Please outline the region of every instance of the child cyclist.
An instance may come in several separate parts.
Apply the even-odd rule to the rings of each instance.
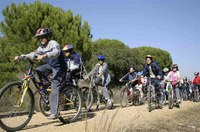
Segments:
[[[130,88],[131,87],[134,88],[132,87],[137,87],[139,90],[141,94],[141,99],[143,97],[142,86],[140,75],[139,77],[138,74],[135,70],[134,67],[132,67],[128,70],[130,71],[118,81],[123,82],[128,82]]]
[[[175,94],[178,102],[179,102],[180,104],[181,100],[179,89],[180,78],[180,74],[179,69],[177,64],[173,64],[172,67],[172,71],[170,71],[165,79],[166,80],[170,80],[172,86],[175,91]]]

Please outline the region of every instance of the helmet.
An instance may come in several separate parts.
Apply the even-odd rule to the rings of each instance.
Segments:
[[[169,69],[168,68],[164,68],[163,71],[165,73],[169,71]]]
[[[146,55],[145,59],[150,58],[152,61],[153,57],[150,55]]]
[[[72,46],[74,45],[68,44],[64,46],[62,50],[65,51],[75,48]]]
[[[52,34],[52,30],[49,28],[39,28],[36,32],[35,37],[46,36],[51,36]]]
[[[199,72],[195,72],[194,75],[199,75]]]
[[[103,55],[99,55],[97,59],[100,60],[105,60],[105,56]]]
[[[173,68],[178,68],[178,65],[177,64],[173,64],[172,67]]]
[[[184,77],[183,80],[187,81],[187,77]]]

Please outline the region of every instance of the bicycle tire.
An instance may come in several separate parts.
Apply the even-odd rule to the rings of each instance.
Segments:
[[[137,89],[135,89],[134,92],[135,96],[134,94],[134,104],[135,106],[139,106],[141,104],[141,100],[140,91]]]
[[[83,94],[83,102],[87,111],[89,111],[91,108],[93,104],[94,99],[93,94],[93,93],[92,89],[86,88],[88,87],[84,87],[80,90],[84,91],[82,92]]]
[[[21,95],[24,90],[22,87],[22,82],[18,81],[14,82],[9,83],[2,88],[0,92],[0,124],[1,128],[7,131],[16,131],[20,130],[26,126],[32,118],[34,110],[34,96],[30,88],[28,88],[23,100],[22,106],[17,106],[19,105],[15,103],[18,103],[19,99],[21,100]],[[22,118],[22,122],[21,120]]]
[[[152,110],[152,105],[151,107],[152,101],[151,97],[152,95],[151,96],[152,90],[151,92],[152,89],[151,88],[153,87],[149,86],[148,86],[147,99],[148,107],[148,111],[151,112]]]
[[[168,108],[171,109],[173,109],[174,102],[173,95],[174,97],[173,93],[174,95],[173,90],[174,89],[170,89],[169,94],[169,102],[168,106],[169,104]]]
[[[132,103],[132,101],[129,96],[128,90],[129,89],[125,86],[121,88],[120,93],[120,105],[121,107],[125,107],[129,104],[130,100]]]
[[[45,102],[41,95],[40,94],[38,101],[39,99],[38,105],[39,103],[39,109],[42,114],[47,117],[50,116],[51,112],[50,114],[50,105],[49,101],[50,93],[48,92],[44,95],[45,97],[48,101],[48,103]]]

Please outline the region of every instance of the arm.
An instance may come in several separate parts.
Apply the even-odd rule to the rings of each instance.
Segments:
[[[129,72],[120,79],[119,80],[121,83],[123,80],[127,80],[127,78],[130,72]]]
[[[46,52],[47,58],[53,58],[51,59],[56,58],[60,55],[61,52],[60,45],[55,41],[51,40],[49,43],[50,47],[49,45],[49,52]]]
[[[94,68],[89,72],[87,76],[90,77],[90,76],[98,73],[98,70],[99,64],[96,64]]]
[[[148,66],[147,65],[144,66],[143,74],[144,78],[146,75],[147,77],[149,73]]]

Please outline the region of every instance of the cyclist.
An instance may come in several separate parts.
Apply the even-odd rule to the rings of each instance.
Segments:
[[[183,93],[185,89],[186,90],[188,97],[190,94],[189,86],[189,82],[187,78],[188,77],[184,77],[183,80],[182,87],[182,91]]]
[[[129,83],[130,84],[129,87],[135,87],[136,86],[139,90],[141,94],[140,94],[142,99],[143,95],[142,88],[142,85],[141,78],[135,70],[134,66],[133,68],[132,66],[129,70],[129,72],[118,81],[122,82],[125,81]]]
[[[172,67],[172,71],[170,71],[166,78],[167,79],[169,79],[173,88],[174,90],[175,88],[175,94],[178,102],[179,102],[180,104],[181,100],[179,89],[180,78],[180,74],[179,69],[177,64],[173,64]]]
[[[162,91],[160,89],[160,81],[162,78],[163,77],[162,70],[159,66],[154,60],[153,62],[153,57],[150,55],[148,55],[144,58],[146,59],[146,63],[148,63],[144,66],[143,75],[143,76],[155,78],[154,80],[152,83],[153,83],[154,87],[155,87],[156,99],[158,102],[158,108],[162,108]],[[148,85],[149,80],[147,83]],[[156,78],[154,77],[158,77]]]
[[[79,74],[78,76],[80,76],[77,78],[82,78],[82,73],[81,73],[83,69],[83,63],[82,59],[80,55],[74,51],[74,47],[70,44],[66,44],[63,48],[64,49],[62,49],[65,56],[65,61],[67,64],[68,69],[66,70],[68,70],[66,75],[66,79],[67,83],[73,83],[72,80],[72,76],[76,76],[74,75]]]
[[[192,85],[193,93],[194,96],[194,91],[197,87],[200,92],[200,79],[199,72],[195,72],[194,75],[195,76],[192,81]]]
[[[58,108],[59,92],[60,84],[65,74],[66,66],[66,64],[64,60],[64,55],[61,49],[60,50],[60,46],[57,41],[51,39],[52,35],[52,30],[48,28],[39,28],[36,33],[35,36],[40,44],[39,46],[35,51],[28,54],[22,54],[21,57],[30,59],[39,61],[43,60],[47,63],[43,65],[36,68],[36,72],[38,75],[41,82],[41,85],[47,87],[49,86],[48,83],[49,82],[48,77],[51,73],[52,74],[52,78],[51,85],[52,90],[50,96],[50,106],[51,115],[47,118],[50,119],[54,119],[58,118],[59,114]],[[18,60],[20,57],[21,56],[15,56],[15,60]],[[46,83],[47,81],[47,85]]]
[[[87,76],[86,76],[83,78],[88,79],[90,76],[95,75],[96,75],[96,79],[95,82],[101,86],[102,86],[103,94],[104,97],[107,101],[108,106],[111,107],[112,107],[113,103],[113,99],[112,101],[108,93],[107,86],[110,82],[111,81],[110,74],[108,72],[108,65],[105,61],[105,56],[103,55],[99,55],[97,58],[99,62],[97,63],[93,69],[89,72]]]
[[[169,82],[165,82],[165,80],[169,72],[169,67],[168,69],[167,67],[163,69],[163,73],[164,77],[163,84],[164,88],[163,91],[164,89],[163,93],[166,97],[167,99],[168,97],[168,92]]]
[[[133,82],[132,83],[133,88],[137,83],[138,78],[138,74],[137,73],[133,67],[131,67],[128,73],[119,80],[121,82],[125,81],[129,82]]]

